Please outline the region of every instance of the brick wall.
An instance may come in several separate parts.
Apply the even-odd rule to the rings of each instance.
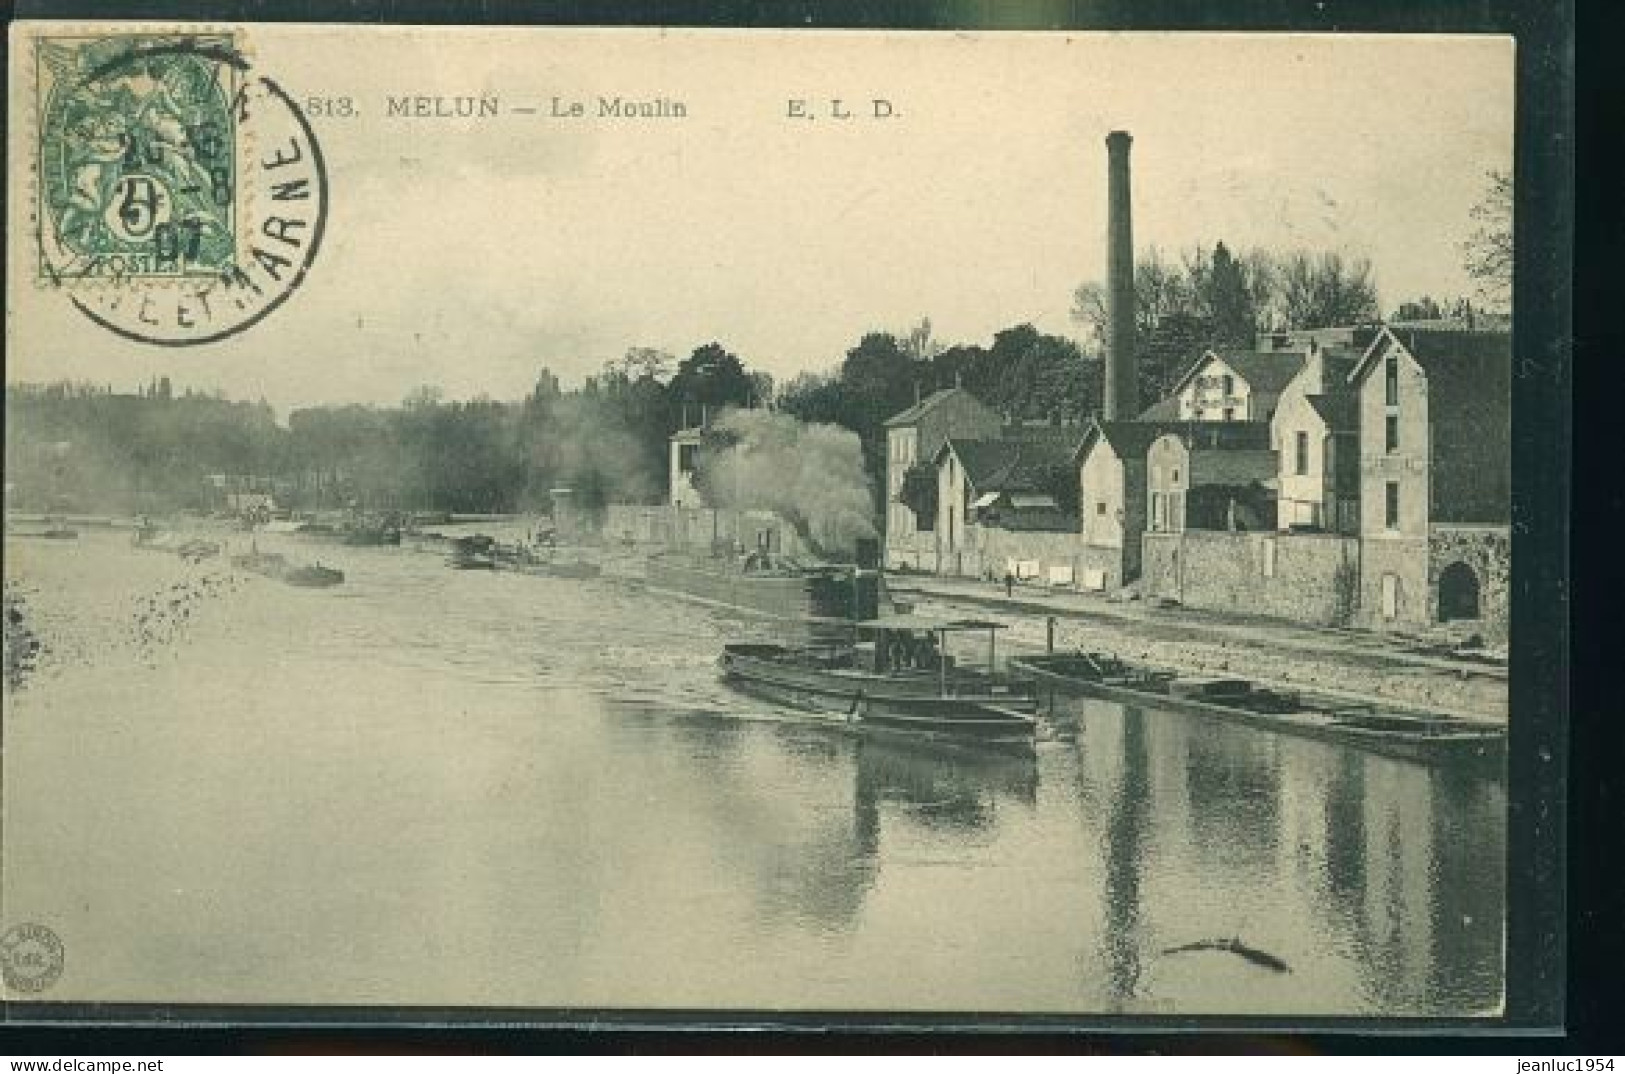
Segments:
[[[1189,531],[1182,533],[1147,533],[1143,540],[1142,587],[1145,595],[1171,598],[1191,607],[1263,615],[1310,623],[1331,624],[1348,621],[1353,614],[1359,575],[1360,549],[1356,539],[1328,534],[1287,534]]]

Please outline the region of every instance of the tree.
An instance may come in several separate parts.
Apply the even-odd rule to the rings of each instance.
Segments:
[[[1281,297],[1283,314],[1289,328],[1304,330],[1366,323],[1376,320],[1380,314],[1370,261],[1362,258],[1346,262],[1340,253],[1328,252],[1316,256],[1299,250],[1286,258],[1281,267]]]
[[[678,367],[669,387],[677,401],[684,404],[718,410],[726,406],[746,406],[751,399],[753,386],[750,376],[739,358],[715,341],[698,347]]]
[[[1252,347],[1258,327],[1253,291],[1249,288],[1243,264],[1235,258],[1221,240],[1215,247],[1205,275],[1199,286],[1199,303],[1206,313],[1212,339],[1215,345],[1247,348]]]
[[[1487,175],[1486,190],[1469,214],[1476,228],[1463,245],[1464,267],[1468,274],[1479,283],[1479,297],[1501,312],[1509,311],[1512,295],[1513,269],[1513,192],[1511,174],[1500,171],[1489,171]]]

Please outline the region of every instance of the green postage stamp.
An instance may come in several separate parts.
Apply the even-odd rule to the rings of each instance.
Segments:
[[[37,89],[37,201],[41,282],[59,286],[94,280],[132,281],[218,277],[237,261],[237,108],[240,72],[231,34],[169,35],[120,34],[100,36],[40,37],[34,43]]]

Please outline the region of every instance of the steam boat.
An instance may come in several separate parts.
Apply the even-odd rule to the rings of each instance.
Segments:
[[[725,680],[792,707],[831,716],[860,734],[930,740],[946,744],[1030,751],[1035,744],[1037,699],[1031,685],[994,671],[996,633],[1004,624],[975,620],[934,621],[907,614],[855,622],[856,642],[796,646],[767,643],[726,644],[720,663]],[[963,667],[946,651],[951,635],[984,632],[989,636],[988,669]]]

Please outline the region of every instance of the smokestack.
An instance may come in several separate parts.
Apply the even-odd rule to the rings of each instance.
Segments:
[[[1103,412],[1106,419],[1128,420],[1138,413],[1138,383],[1134,352],[1134,271],[1131,218],[1130,146],[1132,139],[1127,131],[1114,131],[1107,136],[1108,168],[1107,302],[1108,332],[1104,385]]]

